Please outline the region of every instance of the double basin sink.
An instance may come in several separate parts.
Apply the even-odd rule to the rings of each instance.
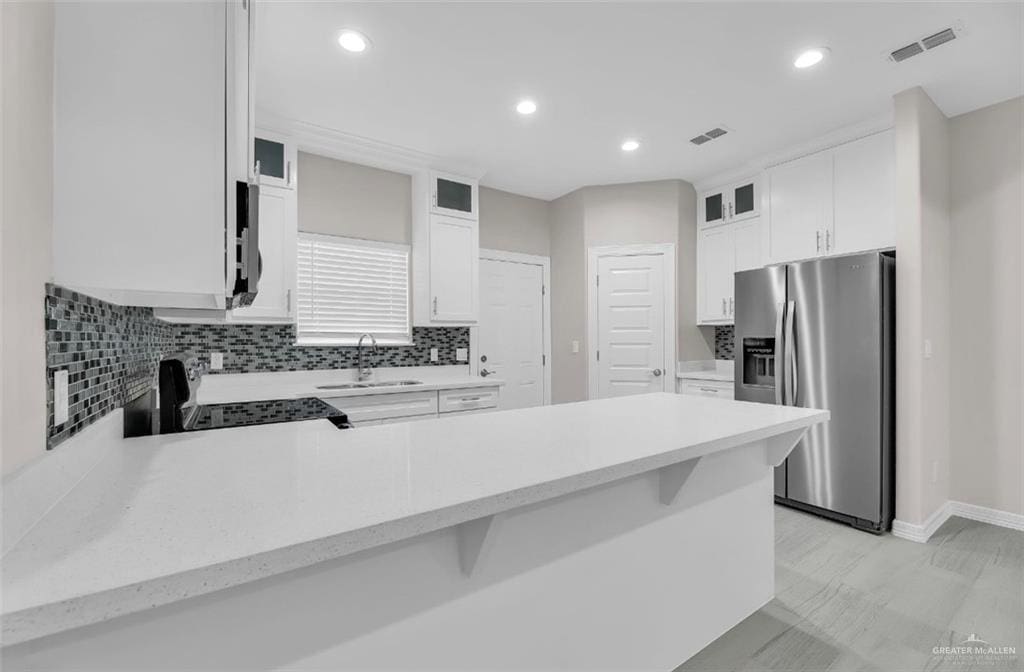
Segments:
[[[412,380],[398,380],[396,381],[364,382],[351,382],[317,386],[317,389],[328,390],[343,390],[368,388],[389,387],[419,385],[423,384],[422,381]]]

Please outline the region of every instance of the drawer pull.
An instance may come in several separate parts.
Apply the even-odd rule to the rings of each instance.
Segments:
[[[716,388],[701,387],[700,389],[701,391],[717,393],[719,390]]]
[[[466,403],[478,401],[479,401],[484,398],[480,396],[477,396],[473,397],[466,397],[460,398],[459,402]]]

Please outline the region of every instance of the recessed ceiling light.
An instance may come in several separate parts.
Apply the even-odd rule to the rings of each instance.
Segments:
[[[828,49],[823,47],[808,49],[799,54],[794,61],[795,68],[803,69],[811,67],[821,62],[826,56]]]
[[[357,31],[349,29],[345,29],[340,34],[338,38],[338,42],[341,47],[350,52],[356,53],[360,53],[366,50],[369,45],[369,40],[362,34]]]
[[[531,100],[526,99],[519,102],[516,107],[516,111],[520,114],[525,115],[533,114],[537,110],[537,106],[535,102]]]
[[[621,148],[623,151],[630,152],[637,150],[641,144],[636,140],[629,139],[623,142]]]

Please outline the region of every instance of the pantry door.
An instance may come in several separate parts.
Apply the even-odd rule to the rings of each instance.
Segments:
[[[619,248],[595,248],[591,250],[590,366],[590,398],[602,398],[673,390],[675,361],[674,323],[674,247],[668,245]]]
[[[483,250],[480,259],[480,315],[475,347],[471,346],[474,368],[478,375],[492,376],[505,382],[499,394],[500,410],[538,406],[548,403],[550,393],[546,351],[547,333],[545,303],[546,295],[545,270],[546,258]]]

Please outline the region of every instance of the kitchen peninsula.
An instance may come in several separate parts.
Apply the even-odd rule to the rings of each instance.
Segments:
[[[119,440],[89,474],[9,551],[4,560],[3,637],[7,664],[44,668],[109,669],[479,669],[499,662],[505,668],[590,668],[671,669],[770,600],[774,593],[772,471],[809,427],[829,419],[826,411],[660,393],[340,431],[324,420]]]

